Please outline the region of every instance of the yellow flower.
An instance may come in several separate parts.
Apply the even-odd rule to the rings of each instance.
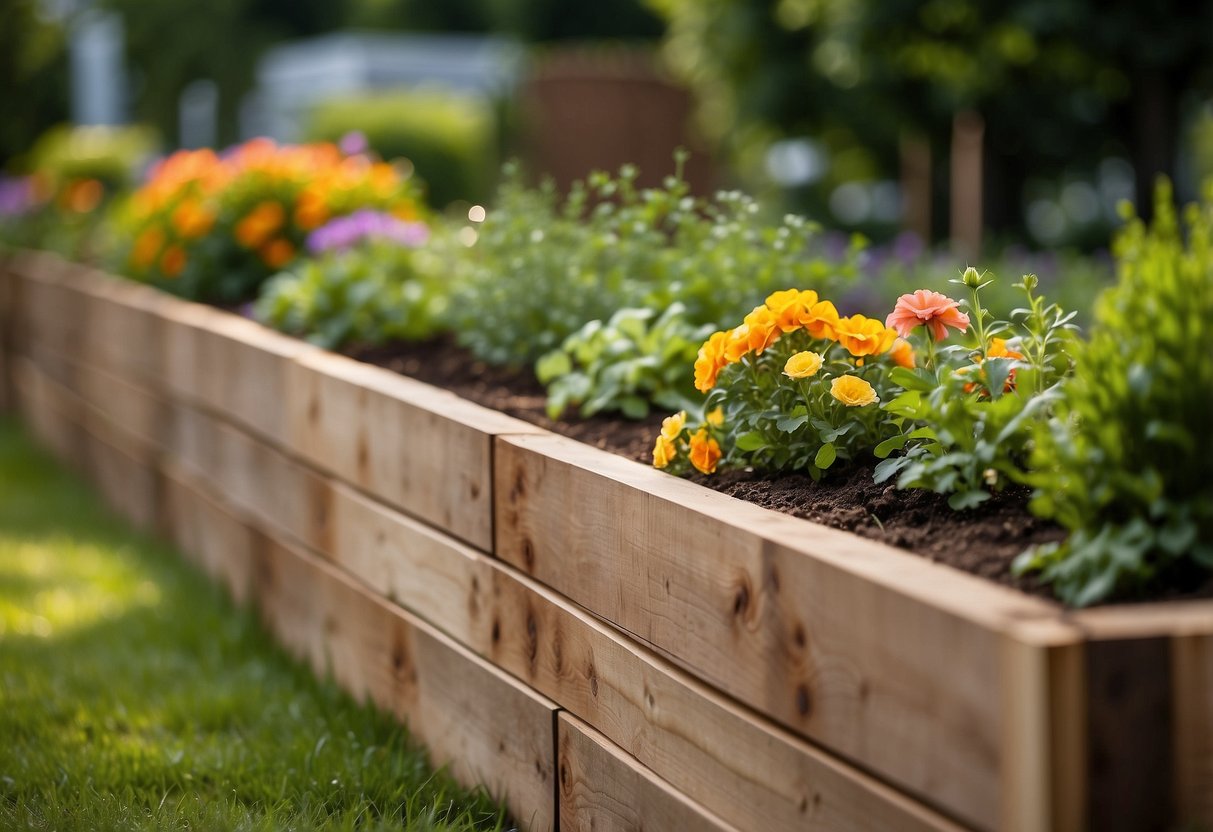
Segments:
[[[662,423],[661,432],[661,436],[665,439],[671,442],[677,439],[684,429],[687,415],[685,411],[679,411],[681,412],[665,418]]]
[[[742,324],[727,333],[727,339],[724,344],[724,356],[727,363],[735,363],[749,352],[749,325]]]
[[[844,375],[834,379],[831,385],[830,393],[837,400],[847,406],[864,406],[877,402],[878,398],[870,383],[860,377],[849,375]]]
[[[813,338],[824,339],[831,339],[835,337],[835,327],[839,319],[838,311],[830,301],[815,301],[810,304],[804,304],[803,310],[799,316],[799,324],[806,329]],[[810,294],[815,298],[815,293],[805,292],[806,296]]]
[[[677,454],[676,445],[671,441],[666,439],[664,435],[659,435],[656,439],[656,443],[653,452],[653,464],[655,468],[662,469],[666,468]]]
[[[743,319],[743,325],[748,327],[747,334],[747,341],[748,351],[760,354],[768,347],[780,338],[782,334],[775,316],[764,304],[755,308]]]
[[[809,290],[800,290],[790,289],[772,293],[765,301],[766,307],[774,314],[778,326],[783,333],[788,333],[802,327],[802,319],[808,310],[818,303],[818,298],[816,292]]]
[[[705,474],[711,474],[715,472],[721,453],[720,447],[716,440],[710,437],[705,428],[700,428],[690,439],[690,459],[692,464],[696,469]]]
[[[793,379],[799,379],[811,377],[819,371],[823,363],[823,358],[820,354],[810,351],[802,351],[791,356],[784,365],[784,374]]]
[[[895,364],[906,369],[914,369],[916,366],[915,355],[910,343],[904,339],[900,338],[895,340],[892,348],[890,357]]]
[[[858,357],[881,354],[889,350],[897,338],[897,332],[887,327],[877,319],[871,319],[859,314],[845,318],[841,318],[834,324],[835,338],[854,356]]]
[[[718,428],[722,426],[724,422],[723,408],[719,406],[705,415],[705,420],[709,426]]]
[[[701,392],[706,392],[714,387],[718,373],[727,363],[724,352],[725,344],[728,338],[728,333],[721,331],[713,334],[700,348],[694,368],[695,374],[695,388]]]
[[[174,278],[178,276],[184,268],[186,264],[186,256],[185,252],[181,246],[175,244],[166,248],[160,259],[160,269],[167,277]]]

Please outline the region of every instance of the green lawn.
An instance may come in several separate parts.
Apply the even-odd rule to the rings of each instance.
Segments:
[[[322,829],[497,830],[507,826],[501,810],[481,794],[468,794],[431,768],[392,719],[355,704],[329,684],[321,683],[274,647],[251,614],[234,610],[226,598],[164,545],[134,533],[105,511],[89,489],[33,448],[14,421],[0,418],[0,829],[102,830],[107,829]]]

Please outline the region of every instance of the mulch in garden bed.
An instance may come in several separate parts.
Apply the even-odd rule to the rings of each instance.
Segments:
[[[1052,597],[1051,591],[1034,577],[1017,577],[1011,573],[1011,561],[1028,546],[1065,538],[1063,528],[1033,516],[1027,509],[1028,489],[1010,486],[975,510],[953,511],[943,496],[920,490],[899,491],[891,484],[874,484],[871,465],[856,464],[832,470],[825,480],[815,483],[806,475],[769,475],[743,470],[724,471],[711,476],[695,474],[692,481],[758,505],[883,542],[1034,595]],[[581,419],[571,412],[558,422],[547,417],[545,390],[529,370],[513,370],[486,365],[446,336],[427,341],[347,350],[348,355],[454,392],[469,400],[587,444],[650,465],[653,444],[664,413],[655,413],[643,422],[605,416]],[[1157,600],[1213,596],[1213,580],[1199,574],[1171,591],[1150,596]]]

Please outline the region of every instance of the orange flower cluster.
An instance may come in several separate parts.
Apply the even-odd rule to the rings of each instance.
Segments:
[[[980,368],[986,358],[1003,358],[1017,360],[1023,360],[1025,355],[1008,347],[1005,339],[996,337],[991,339],[989,348],[983,358],[978,354],[973,357],[974,366],[962,368],[956,372],[961,375],[968,375]],[[1011,393],[1015,388],[1015,369],[1011,369],[1004,384],[1004,393]],[[963,388],[965,393],[971,393],[979,390],[980,385],[975,382],[967,382]],[[983,387],[980,392],[981,396],[989,395]]]
[[[857,358],[882,354],[893,348],[897,333],[877,320],[860,315],[841,318],[832,302],[820,299],[815,291],[791,289],[772,293],[761,306],[756,307],[744,319],[741,325],[731,330],[714,333],[700,349],[695,365],[695,388],[705,393],[714,387],[719,373],[725,366],[737,362],[750,353],[760,354],[785,334],[802,329],[815,339],[836,341]],[[913,360],[911,356],[901,352],[899,363]]]
[[[305,234],[331,219],[365,207],[388,211],[407,219],[417,218],[418,210],[404,178],[393,165],[361,156],[346,156],[334,144],[280,145],[268,139],[254,139],[220,156],[210,149],[179,151],[154,168],[148,182],[132,197],[130,212],[134,240],[129,263],[138,272],[156,268],[161,276],[172,278],[184,271],[198,240],[216,235],[254,253],[266,269],[278,269],[293,260]]]

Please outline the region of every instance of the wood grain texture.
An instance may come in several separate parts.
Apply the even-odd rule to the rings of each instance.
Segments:
[[[237,603],[244,604],[250,601],[257,564],[265,543],[263,535],[219,501],[209,496],[204,485],[171,462],[164,462],[163,467],[163,481],[162,518],[167,536],[187,558],[214,580],[222,584]]]
[[[363,489],[380,499],[485,551],[492,550],[492,437],[501,433],[536,432],[537,428],[481,407],[446,392],[384,370],[329,354],[316,353],[301,357],[291,365],[289,445],[293,452],[317,467]]]
[[[113,277],[85,266],[73,265],[63,274],[63,281],[80,296],[83,311],[80,322],[81,352],[77,354],[83,362],[150,391],[162,390],[165,375],[163,337],[164,311],[184,302],[148,286]]]
[[[1185,828],[1200,829],[1213,829],[1213,636],[1184,636],[1172,639],[1171,652],[1174,728],[1174,757],[1176,817]]]
[[[890,548],[753,506],[559,436],[500,438],[496,457],[497,555],[566,596],[658,648],[702,678],[794,730],[862,764],[978,826],[992,826],[1003,808],[1002,640],[1010,635],[1047,645],[1076,642],[1078,634],[1058,620],[1057,607]]]
[[[322,548],[329,512],[329,485],[327,480],[309,468],[239,429],[189,405],[177,403],[172,407],[170,457],[187,472],[202,479],[215,493],[222,494],[227,502],[252,516],[262,526],[307,545]]]
[[[11,367],[18,413],[36,441],[64,464],[81,471],[83,456],[84,438],[81,415],[74,410],[71,402],[55,395],[51,380],[26,358],[16,358]]]
[[[558,754],[557,760],[560,828],[572,832],[677,832],[684,830],[731,832],[736,829],[692,802],[624,752],[604,736],[585,723],[565,713],[559,715]]]
[[[633,640],[511,568],[349,488],[334,485],[327,558],[368,585],[377,594],[397,601],[593,726],[689,798],[739,828],[761,830],[813,828],[822,830],[953,829],[952,823],[838,759],[747,711]]]
[[[428,748],[435,765],[447,765],[456,779],[467,785],[484,784],[528,830],[551,830],[554,826],[554,776],[553,729],[556,706],[474,655],[414,616],[387,603],[319,559],[299,549],[270,541],[256,575],[256,593],[268,626],[292,652],[308,660],[317,673],[329,673],[357,698],[370,700],[405,720],[414,736]]]
[[[209,307],[178,301],[164,311],[164,343],[167,387],[174,396],[197,407],[211,411],[242,426],[272,444],[283,446],[288,432],[289,368],[293,360],[317,349],[307,343],[270,330],[250,320]]]

